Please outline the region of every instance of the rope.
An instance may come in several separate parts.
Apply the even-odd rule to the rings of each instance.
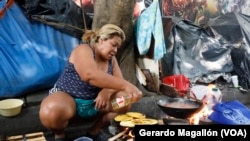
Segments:
[[[84,23],[84,27],[86,31],[87,29],[86,20],[84,12],[84,7],[82,3],[82,0],[80,0],[81,4],[82,15],[83,17]]]

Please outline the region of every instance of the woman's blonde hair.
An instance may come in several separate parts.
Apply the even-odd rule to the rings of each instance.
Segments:
[[[121,37],[122,41],[124,41],[126,37],[125,38],[125,34],[123,30],[119,27],[113,24],[105,24],[105,25],[100,28],[100,29],[96,31],[92,30],[87,30],[83,36],[82,37],[82,41],[85,43],[89,43],[91,45],[95,44],[98,40],[100,37],[104,40],[106,40],[115,37],[113,36],[117,36]]]

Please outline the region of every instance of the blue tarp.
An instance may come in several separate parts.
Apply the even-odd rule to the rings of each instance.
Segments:
[[[20,7],[16,3],[10,7],[10,8],[6,10],[5,14],[0,20],[0,65],[0,97],[6,98],[7,97],[15,97],[20,96],[26,93],[52,87],[56,80],[59,76],[63,69],[67,59],[71,51],[74,47],[80,43],[80,40],[67,34],[61,32],[52,27],[39,22],[31,21],[28,20],[23,13]]]

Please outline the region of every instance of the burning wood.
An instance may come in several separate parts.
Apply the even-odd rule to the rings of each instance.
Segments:
[[[123,131],[108,139],[108,141],[114,141],[118,139],[124,135],[125,134],[126,134],[129,128],[125,128]]]
[[[125,128],[124,130],[119,133],[108,139],[108,141],[115,141],[119,140],[124,141],[133,141],[135,136],[134,137],[133,130],[132,128]]]
[[[133,130],[130,130],[128,134],[130,137],[134,138],[135,136],[133,132]]]

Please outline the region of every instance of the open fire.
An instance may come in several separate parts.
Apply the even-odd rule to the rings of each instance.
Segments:
[[[203,105],[200,110],[193,114],[188,118],[185,119],[172,117],[165,114],[162,116],[163,122],[164,124],[171,125],[191,125],[208,124],[213,124],[208,118],[208,117],[213,111],[214,110],[209,110],[208,106],[206,105],[208,104],[203,104]]]
[[[138,112],[126,112],[128,113],[117,115],[118,116],[114,117],[114,120],[111,120],[111,126],[109,126],[109,132],[113,135],[112,137],[107,140],[109,141],[127,141],[134,140],[134,130],[135,125],[154,125],[158,124],[158,120],[145,115],[145,114]]]
[[[203,104],[200,110],[193,114],[188,118],[182,119],[184,118],[177,118],[169,116],[163,112],[164,113],[158,121],[159,121],[158,124],[173,125],[196,125],[201,124],[199,125],[206,124],[214,124],[208,118],[208,117],[213,111],[209,109],[208,104],[204,103]],[[112,136],[107,140],[110,141],[133,141],[135,137],[134,133],[133,132],[134,127],[122,127],[116,123],[114,124],[111,123],[112,128],[116,128],[117,129],[115,132],[110,131],[110,133],[114,136]],[[159,122],[162,121],[161,123]]]
[[[208,109],[207,105],[205,103],[202,108],[197,112],[193,114],[190,118],[185,119],[181,119],[173,117],[171,117],[166,115],[161,119],[163,119],[161,124],[160,122],[159,124],[174,125],[190,125],[207,124],[213,124],[209,119],[208,121],[208,116],[212,111]],[[107,140],[109,141],[134,141],[135,135],[134,137],[133,128],[125,127],[127,128],[119,128],[119,132],[118,130],[114,135]]]
[[[201,121],[211,122],[208,118],[208,117],[213,111],[212,107],[217,103],[221,101],[222,97],[220,90],[213,84],[209,84],[208,86],[198,85],[192,88],[190,95],[196,99],[200,99],[203,103],[201,110],[200,110],[192,115],[189,119],[191,125],[197,125]]]
[[[124,128],[124,130],[123,130],[117,134],[108,139],[108,141],[133,141],[135,136],[134,137],[133,128],[130,128],[126,127],[128,128]]]
[[[201,122],[199,121],[209,121],[208,117],[212,112],[212,110],[209,110],[206,104],[203,104],[205,105],[201,108],[202,109],[192,115],[189,119],[190,126],[191,125],[197,125]]]

